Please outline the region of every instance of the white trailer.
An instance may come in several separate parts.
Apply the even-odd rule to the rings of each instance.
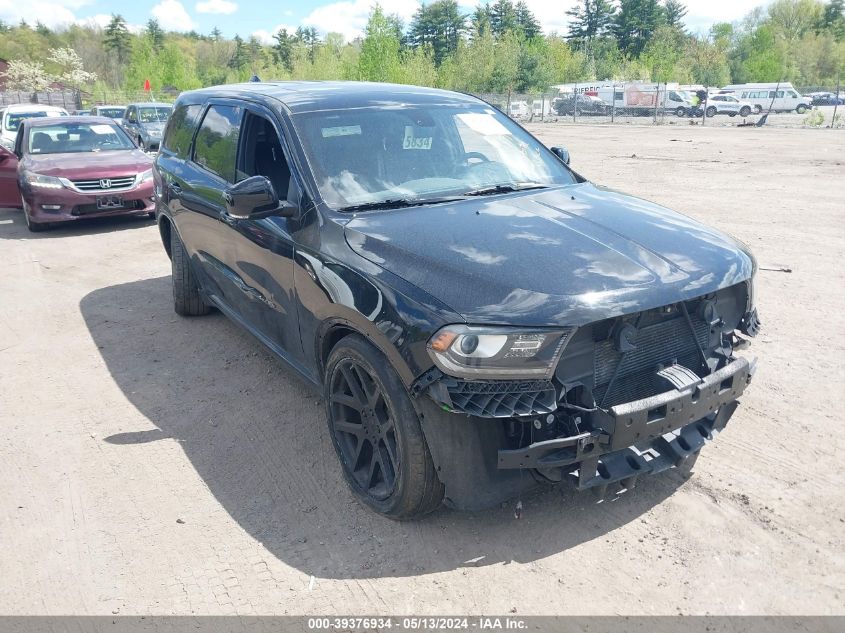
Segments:
[[[629,113],[643,115],[653,114],[655,110],[682,116],[687,114],[692,105],[687,95],[682,91],[677,83],[652,83],[636,81],[629,82],[609,81],[572,83],[553,86],[561,94],[584,94],[597,97],[613,107],[619,114]]]

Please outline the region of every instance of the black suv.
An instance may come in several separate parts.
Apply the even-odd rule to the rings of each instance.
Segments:
[[[159,229],[172,263],[175,310],[180,315],[203,315],[213,307],[243,326],[323,393],[331,438],[350,487],[370,507],[392,517],[412,517],[434,509],[442,502],[473,510],[500,502],[539,482],[573,481],[579,489],[632,486],[639,475],[692,464],[703,444],[725,427],[752,375],[754,363],[734,354],[758,329],[753,293],[754,257],[735,240],[665,208],[593,185],[570,169],[565,149],[550,150],[491,105],[470,96],[427,88],[367,83],[283,82],[221,86],[181,94],[175,106],[154,168]]]

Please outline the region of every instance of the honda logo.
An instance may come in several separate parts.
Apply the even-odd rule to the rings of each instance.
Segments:
[[[109,179],[100,179],[99,182],[101,189],[107,189],[111,187],[111,180]]]

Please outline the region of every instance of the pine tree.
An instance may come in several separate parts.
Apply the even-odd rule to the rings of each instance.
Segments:
[[[683,24],[682,20],[687,13],[687,7],[679,0],[665,0],[664,11],[666,24],[671,27],[683,30]]]
[[[247,51],[242,38],[236,34],[233,39],[234,45],[233,55],[228,64],[229,68],[239,71],[243,69],[247,64]]]
[[[615,9],[608,0],[582,0],[582,5],[574,7],[566,13],[572,18],[566,40],[580,48],[592,59],[594,54],[596,40],[606,37],[611,33],[615,15]]]
[[[515,8],[511,0],[498,0],[491,6],[490,11],[491,30],[496,38],[501,37],[504,33],[515,30],[517,25]]]
[[[121,84],[123,77],[123,70],[130,57],[131,49],[131,37],[125,20],[120,14],[112,14],[112,18],[104,31],[103,40],[103,45],[106,50],[114,54],[116,58],[116,63],[112,65],[114,74],[113,79],[115,84]]]
[[[147,36],[150,40],[154,48],[158,49],[162,47],[164,43],[164,32],[159,23],[154,17],[148,20],[145,31]]]
[[[516,3],[514,11],[517,27],[524,34],[526,38],[530,39],[542,34],[542,29],[540,24],[533,13],[528,7],[524,0],[520,0]]]
[[[282,28],[273,36],[277,43],[273,45],[273,54],[277,62],[282,64],[289,74],[293,72],[293,48],[297,37],[288,34],[287,29]]]
[[[309,60],[313,65],[316,55],[316,51],[320,41],[318,33],[315,27],[305,27],[299,26],[295,33],[295,38],[303,44],[308,50],[308,56]]]
[[[437,0],[429,5],[421,5],[413,17],[409,30],[408,38],[410,45],[416,48],[427,46],[431,46],[434,58],[435,66],[439,67],[444,60],[457,49],[458,43],[466,28],[466,17],[461,14],[456,0]]]
[[[490,33],[492,28],[492,13],[489,3],[477,6],[470,20],[471,22],[471,30],[473,37],[481,37],[486,33]]]
[[[655,0],[620,0],[619,9],[614,19],[613,32],[617,39],[620,50],[631,58],[636,58],[641,54],[653,34],[658,27],[664,24],[666,20],[663,7]]]

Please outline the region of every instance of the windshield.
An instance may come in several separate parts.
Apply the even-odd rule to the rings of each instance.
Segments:
[[[160,107],[142,107],[138,108],[138,120],[143,123],[160,122],[165,122],[170,115],[172,108],[168,106],[164,106]]]
[[[499,185],[547,185],[573,184],[577,179],[554,155],[517,125],[491,107],[440,107],[390,109],[369,108],[347,111],[321,111],[298,114],[292,117],[322,197],[330,205],[341,208],[400,199],[422,200],[447,196],[456,196]]]
[[[112,118],[122,118],[126,108],[101,108],[103,107],[97,109],[97,115]]]
[[[107,150],[131,150],[135,146],[125,133],[114,124],[82,123],[57,123],[53,125],[38,126],[30,132],[26,150],[31,154],[49,154],[95,152]]]
[[[10,113],[6,114],[5,126],[4,124],[5,129],[12,131],[17,131],[19,128],[22,121],[29,118],[39,118],[55,116],[65,116],[65,113],[58,111],[32,111],[28,112]]]

